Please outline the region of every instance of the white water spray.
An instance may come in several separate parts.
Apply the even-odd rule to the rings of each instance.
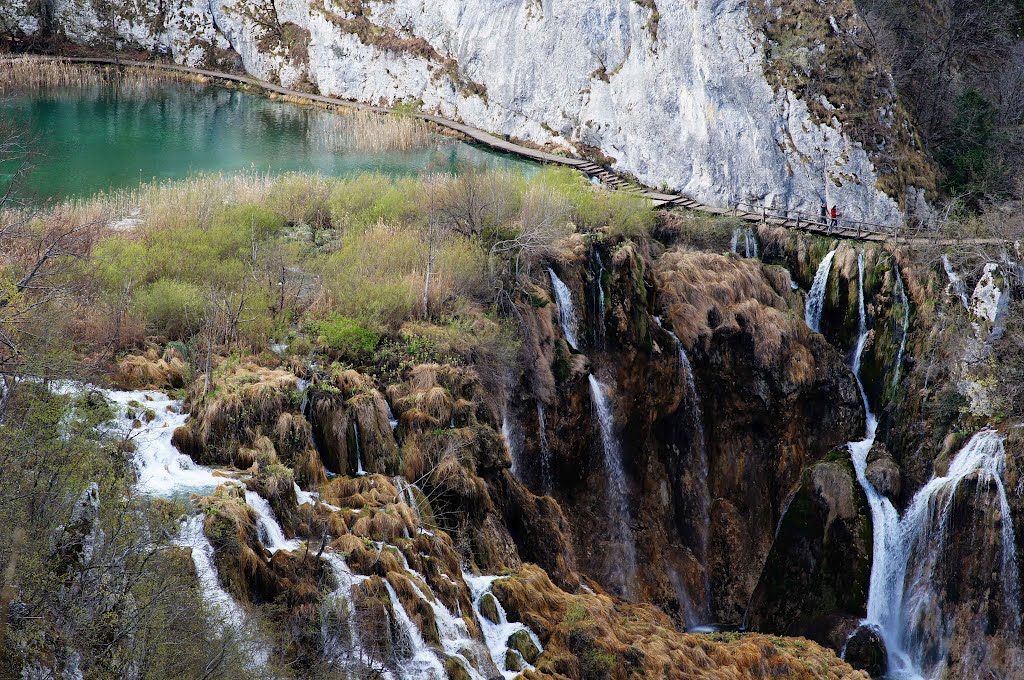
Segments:
[[[958,297],[965,310],[970,311],[970,304],[967,296],[966,287],[963,281],[952,265],[947,255],[943,254],[941,260],[949,281],[952,293]]]
[[[608,399],[606,386],[590,374],[589,379],[591,393],[595,411],[600,427],[608,485],[608,507],[610,523],[609,542],[621,550],[620,558],[609,560],[618,567],[613,567],[610,575],[618,581],[617,585],[622,595],[627,597],[631,594],[636,578],[636,553],[635,538],[630,525],[631,517],[628,486],[620,443],[615,430],[614,416]]]
[[[824,257],[819,266],[809,292],[805,310],[805,320],[808,326],[815,332],[820,332],[820,326],[828,280],[836,250],[834,248]]]
[[[578,334],[579,324],[575,307],[573,303],[570,289],[555,273],[549,266],[548,270],[559,311],[559,322],[566,340],[572,349],[578,350]]]

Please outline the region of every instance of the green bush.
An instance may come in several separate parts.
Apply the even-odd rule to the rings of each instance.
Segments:
[[[151,330],[157,334],[172,338],[188,338],[199,329],[205,307],[203,291],[195,284],[167,279],[160,279],[137,293],[135,300],[136,309]]]
[[[336,315],[332,315],[326,319],[309,324],[309,328],[312,333],[322,339],[323,344],[334,351],[350,355],[367,355],[373,352],[380,340],[380,334],[353,319]]]

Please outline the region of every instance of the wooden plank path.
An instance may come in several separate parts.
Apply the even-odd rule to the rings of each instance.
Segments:
[[[839,226],[833,227],[816,216],[790,211],[774,211],[763,208],[738,206],[731,209],[707,205],[684,195],[658,192],[633,182],[589,160],[551,153],[520,144],[477,128],[437,115],[417,112],[407,114],[462,135],[476,143],[489,148],[545,164],[554,164],[572,168],[614,190],[627,191],[649,198],[656,209],[684,208],[718,215],[734,216],[747,222],[778,226],[836,238],[876,242],[894,241],[907,244],[922,243],[952,245],[967,243],[982,244],[1003,243],[997,239],[979,239],[959,240],[900,235],[900,227],[845,220],[840,220]],[[33,59],[171,71],[244,85],[289,97],[327,105],[382,114],[397,114],[395,109],[293,90],[247,75],[232,74],[161,62],[128,60],[111,57],[33,56]]]

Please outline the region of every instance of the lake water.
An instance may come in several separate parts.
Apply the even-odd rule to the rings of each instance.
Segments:
[[[281,102],[255,94],[209,85],[159,81],[137,87],[113,83],[84,87],[7,92],[0,100],[0,120],[28,130],[36,156],[33,174],[25,186],[34,201],[88,196],[104,191],[138,186],[142,182],[180,179],[198,172],[319,172],[326,175],[345,176],[372,171],[394,176],[416,175],[427,171],[455,172],[465,164],[527,170],[537,167],[523,160],[436,135],[428,146],[409,151],[363,152],[337,147],[339,126],[351,125],[352,116]],[[10,166],[0,178],[0,188],[10,182]]]

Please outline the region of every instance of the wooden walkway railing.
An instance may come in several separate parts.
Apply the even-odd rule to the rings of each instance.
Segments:
[[[740,204],[732,208],[721,208],[704,204],[680,194],[662,193],[629,181],[617,174],[589,160],[560,155],[535,149],[438,115],[412,112],[415,117],[463,135],[473,142],[500,152],[512,154],[544,164],[555,164],[573,168],[615,190],[632,191],[651,200],[656,209],[669,209],[680,207],[720,215],[732,215],[748,222],[785,227],[839,238],[872,241],[900,240],[901,225],[882,225],[841,218],[837,226],[830,226],[830,221],[822,221],[819,215]],[[32,58],[77,63],[155,69],[179,72],[250,86],[270,92],[321,104],[384,114],[396,113],[395,109],[292,90],[248,75],[231,74],[162,62],[129,60],[112,57],[37,56]]]

